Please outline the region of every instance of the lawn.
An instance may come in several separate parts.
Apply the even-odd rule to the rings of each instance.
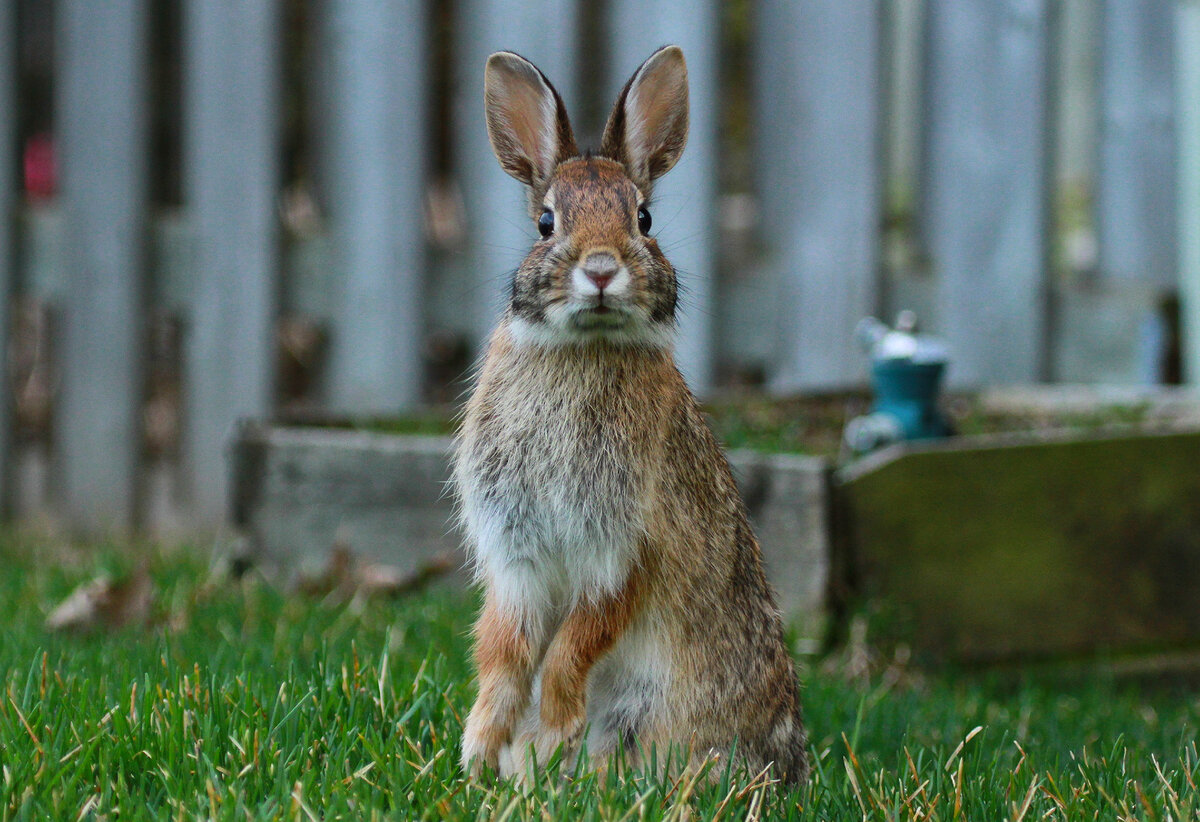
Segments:
[[[396,600],[282,595],[251,573],[235,582],[200,549],[150,550],[150,571],[157,590],[151,625],[77,635],[46,632],[43,618],[71,589],[102,571],[118,573],[131,567],[130,546],[74,548],[46,540],[0,535],[0,603],[0,819],[161,818],[642,819],[1192,819],[1200,813],[1196,732],[1200,698],[1178,683],[1128,683],[1101,676],[915,673],[891,664],[857,676],[847,658],[802,661],[801,674],[815,766],[811,785],[793,792],[774,789],[746,774],[713,773],[710,779],[548,775],[524,792],[502,782],[468,783],[457,768],[457,745],[471,694],[466,633],[475,604],[471,596],[440,585]]]

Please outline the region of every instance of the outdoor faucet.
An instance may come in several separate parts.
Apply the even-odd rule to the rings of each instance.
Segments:
[[[917,333],[916,314],[906,310],[898,315],[894,330],[874,317],[863,318],[856,328],[856,337],[870,358],[874,401],[872,413],[852,419],[847,425],[844,434],[845,443],[855,453],[865,453],[893,442],[943,437],[953,433],[939,407],[941,383],[949,360],[948,350],[940,339]]]

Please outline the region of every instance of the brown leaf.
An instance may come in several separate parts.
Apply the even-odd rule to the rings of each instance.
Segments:
[[[406,574],[394,566],[383,564],[366,564],[357,568],[353,578],[358,591],[370,595],[396,596],[420,589],[433,580],[453,570],[454,562],[450,554],[439,554]]]
[[[146,567],[140,567],[126,579],[115,581],[104,574],[79,586],[66,597],[46,618],[45,627],[52,631],[71,631],[85,633],[100,629],[110,630],[136,624],[147,624],[155,596],[153,584]]]
[[[391,564],[360,561],[344,542],[338,541],[331,550],[328,563],[321,573],[300,579],[296,588],[302,593],[319,596],[334,593],[346,600],[357,595],[374,596],[397,596],[420,589],[434,579],[454,569],[453,554],[438,554],[409,573]]]
[[[300,593],[319,596],[325,595],[348,584],[356,561],[351,550],[344,542],[339,541],[334,543],[325,567],[320,573],[314,575],[302,573],[295,585]]]

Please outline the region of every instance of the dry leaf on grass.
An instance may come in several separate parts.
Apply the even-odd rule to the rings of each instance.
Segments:
[[[104,574],[77,587],[46,617],[45,626],[48,630],[86,633],[100,629],[114,629],[137,624],[146,624],[149,620],[154,599],[154,587],[147,569],[142,566],[125,579],[116,581]]]
[[[297,588],[301,593],[312,595],[336,594],[347,599],[357,595],[374,596],[397,596],[420,589],[434,579],[452,571],[456,565],[451,553],[438,554],[408,573],[390,564],[359,560],[345,543],[338,542],[332,549],[325,569],[320,574],[300,578]]]

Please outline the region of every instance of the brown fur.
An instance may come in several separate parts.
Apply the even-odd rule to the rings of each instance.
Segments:
[[[543,728],[554,743],[576,744],[586,721],[585,702],[587,678],[598,659],[609,651],[629,625],[639,604],[640,577],[636,572],[627,580],[625,588],[614,596],[578,603],[568,614],[559,627],[547,651],[543,665],[540,717]],[[553,748],[547,745],[549,749],[538,752],[543,757],[553,753]]]
[[[572,757],[585,736],[599,763],[619,744],[634,750],[688,748],[693,762],[735,750],[750,769],[772,766],[777,776],[793,783],[807,776],[807,757],[795,674],[756,542],[726,459],[674,364],[666,334],[674,324],[675,275],[656,243],[638,232],[637,213],[646,193],[631,177],[630,168],[649,169],[645,185],[673,163],[686,135],[686,107],[680,117],[682,54],[659,52],[630,80],[604,138],[622,146],[621,158],[575,157],[554,165],[541,196],[556,218],[554,235],[536,243],[514,280],[510,307],[493,336],[459,438],[454,476],[480,577],[489,595],[475,632],[480,692],[464,733],[463,760],[473,771],[486,765],[522,775],[530,751],[543,763],[559,746]],[[615,257],[628,275],[627,294],[610,297],[582,294],[579,261],[599,252]],[[593,304],[611,305],[621,319],[610,327],[571,324]],[[649,116],[656,139],[640,147],[620,139],[626,123]],[[563,131],[562,123],[524,128],[520,141]],[[646,108],[625,110],[632,85]],[[511,139],[496,146],[498,155],[513,151]],[[520,167],[521,157],[508,156],[506,166]],[[544,145],[520,149],[538,155]]]
[[[475,626],[475,658],[479,682],[476,715],[492,717],[492,721],[477,729],[470,729],[484,740],[484,747],[490,757],[495,757],[503,744],[509,741],[507,729],[515,724],[528,701],[536,662],[533,658],[527,635],[515,621],[499,612],[494,602],[488,601]]]

